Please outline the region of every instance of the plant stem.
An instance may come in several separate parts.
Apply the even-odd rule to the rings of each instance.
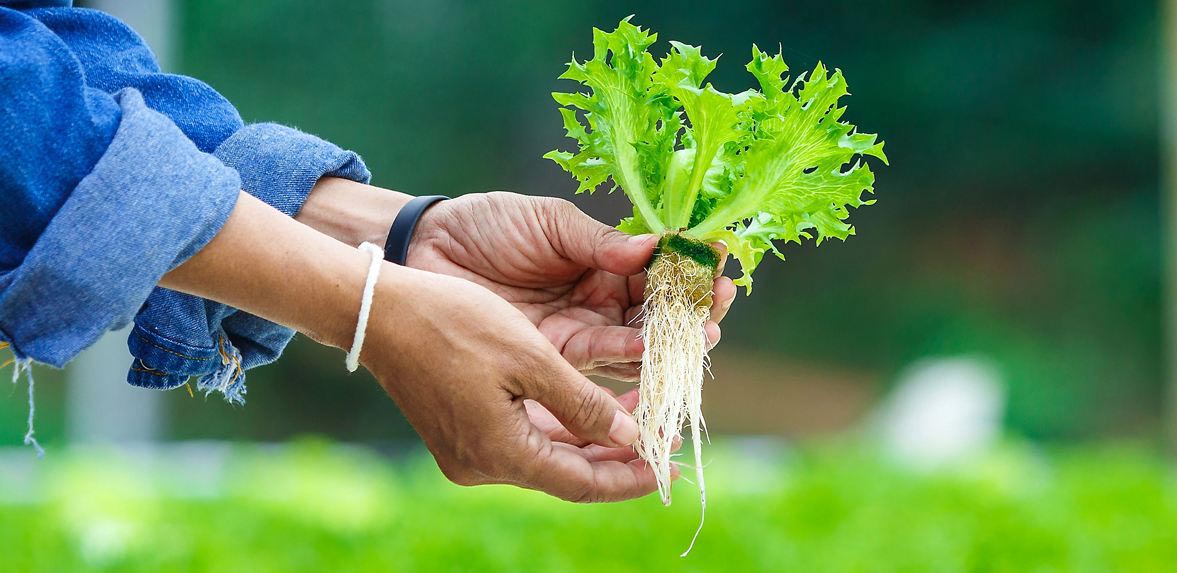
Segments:
[[[621,180],[618,182],[653,233],[661,234],[668,228],[659,217],[646,192],[637,168],[638,164],[635,151],[628,132],[619,130],[614,135],[613,141],[619,173]]]
[[[738,198],[721,203],[701,222],[687,230],[686,234],[693,238],[699,238],[755,215],[755,209],[750,213]],[[760,196],[753,193],[746,193],[742,196]],[[734,190],[730,197],[739,197]]]
[[[670,223],[676,229],[686,228],[689,223],[704,177],[714,154],[706,154],[696,153],[692,170],[692,174],[685,199],[678,212]],[[704,160],[708,161],[706,165],[702,164]]]
[[[632,171],[623,169],[621,186],[644,219],[647,225],[653,233],[660,234],[668,229],[659,217],[657,212],[649,200],[639,178]]]

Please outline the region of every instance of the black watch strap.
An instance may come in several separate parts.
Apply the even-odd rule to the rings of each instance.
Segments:
[[[384,248],[384,260],[403,266],[406,262],[411,238],[419,220],[425,211],[431,206],[440,201],[447,199],[449,197],[438,195],[416,197],[409,201],[399,212],[393,222]]]

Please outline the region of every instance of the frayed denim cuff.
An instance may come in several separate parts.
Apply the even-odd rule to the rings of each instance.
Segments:
[[[195,376],[197,389],[206,393],[219,392],[231,403],[245,403],[244,370],[275,361],[295,333],[290,329],[222,304],[162,288],[151,294],[127,343],[136,359],[128,375],[128,382],[137,386],[161,389],[176,388]],[[370,173],[358,155],[316,137],[288,127],[274,124],[253,124],[243,127],[217,148],[213,155],[240,174],[243,189],[289,216],[297,214],[318,179],[327,176],[340,177],[367,183]]]

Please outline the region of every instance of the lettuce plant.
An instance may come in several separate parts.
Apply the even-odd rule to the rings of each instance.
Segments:
[[[740,263],[743,275],[734,282],[751,292],[752,274],[767,251],[782,259],[779,243],[845,239],[855,231],[847,221],[851,209],[872,203],[874,175],[864,156],[887,162],[882,142],[841,119],[847,109],[838,102],[849,93],[841,71],[820,64],[792,80],[781,54],[771,55],[754,46],[747,67],[758,87],[734,94],[721,91],[705,80],[718,63],[695,46],[671,41],[668,55],[657,61],[649,50],[658,36],[624,19],[612,33],[593,29],[593,57],[580,62],[574,57],[561,78],[579,82],[581,91],[554,94],[568,136],[577,142],[576,152],[553,151],[545,155],[576,177],[579,192],[621,188],[632,204],[634,213],[617,227],[630,234],[656,233],[662,236],[647,278],[643,331],[645,346],[636,419],[642,431],[637,450],[655,470],[663,503],[670,504],[671,446],[688,420],[691,426],[697,484],[705,507],[701,452],[701,394],[707,347],[704,331],[720,254],[710,245],[721,241]]]

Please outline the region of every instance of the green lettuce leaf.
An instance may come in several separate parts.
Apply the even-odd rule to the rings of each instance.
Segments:
[[[783,75],[788,69],[780,55],[770,56],[754,47],[752,60],[747,67],[764,90],[763,97],[753,100],[749,123],[744,126],[748,135],[735,161],[743,168],[730,193],[719,200],[708,216],[688,231],[702,240],[722,240],[734,233],[746,244],[731,249],[750,253],[741,263],[744,274],[740,283],[750,287],[751,274],[774,240],[798,241],[813,236],[818,244],[829,238],[847,239],[855,230],[847,221],[849,209],[873,203],[865,194],[873,193],[874,175],[869,166],[854,158],[868,155],[887,162],[882,143],[872,134],[857,133],[855,127],[839,120],[846,110],[837,104],[848,92],[844,78],[839,70],[829,72],[820,62],[811,73],[790,84]]]
[[[555,93],[568,136],[578,142],[578,153],[555,151],[545,155],[572,173],[580,183],[578,192],[593,191],[610,179],[625,191],[634,206],[634,216],[624,219],[618,228],[629,233],[678,231],[701,241],[723,241],[742,266],[743,275],[736,283],[751,290],[751,275],[767,251],[784,258],[774,243],[844,239],[855,233],[848,220],[850,209],[872,204],[874,173],[861,159],[869,155],[887,164],[882,142],[841,119],[847,109],[838,102],[849,93],[841,72],[818,64],[813,71],[790,81],[782,54],[770,55],[753,45],[751,62],[745,66],[760,87],[733,95],[704,83],[718,62],[703,55],[701,48],[671,41],[668,54],[659,63],[648,53],[657,36],[630,23],[628,17],[611,33],[594,30],[594,57],[582,63],[573,60],[563,78],[575,80],[588,88],[588,93]]]
[[[654,88],[653,76],[659,66],[646,49],[657,40],[657,36],[630,23],[628,17],[612,32],[593,29],[593,57],[583,62],[572,59],[561,79],[575,80],[589,89],[587,93],[553,93],[553,98],[559,103],[567,135],[579,143],[578,153],[554,151],[544,155],[572,174],[580,184],[577,192],[593,191],[610,178],[626,193],[635,208],[634,224],[627,226],[631,230],[662,232],[666,227],[656,213],[662,181],[668,169],[680,124],[678,110],[664,90]]]

